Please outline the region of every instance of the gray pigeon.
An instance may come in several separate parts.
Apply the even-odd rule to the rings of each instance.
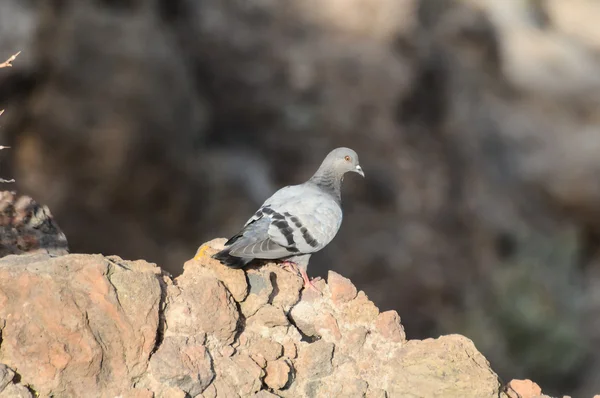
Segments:
[[[228,240],[223,250],[213,255],[215,259],[232,268],[242,268],[255,259],[284,259],[284,264],[302,274],[305,286],[314,287],[306,272],[310,256],[325,247],[335,236],[340,227],[343,218],[341,206],[341,183],[346,172],[355,172],[364,177],[356,152],[348,148],[336,148],[328,154],[315,174],[304,184],[287,186],[279,190],[264,202],[256,213],[247,221],[242,230]]]

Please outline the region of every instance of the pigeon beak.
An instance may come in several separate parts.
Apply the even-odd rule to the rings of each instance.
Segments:
[[[359,164],[355,167],[355,171],[364,178],[365,176],[364,172]]]

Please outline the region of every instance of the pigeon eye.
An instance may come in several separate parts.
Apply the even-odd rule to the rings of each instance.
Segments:
[[[350,162],[351,161],[351,157],[347,155],[346,154],[345,159],[346,161]]]

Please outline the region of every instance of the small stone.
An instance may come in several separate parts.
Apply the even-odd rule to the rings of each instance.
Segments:
[[[334,344],[323,340],[320,340],[302,347],[298,355],[298,359],[296,365],[298,376],[308,379],[314,378],[315,379],[327,376],[333,372],[332,360],[333,356]]]
[[[215,388],[215,393],[214,397],[209,397],[211,398],[230,397],[234,398],[241,397],[235,386],[227,382],[221,380],[217,380],[213,383]]]
[[[350,330],[350,331],[345,334],[344,339],[344,345],[348,353],[355,354],[361,350],[365,343],[368,331],[365,327],[360,326]]]
[[[240,305],[241,310],[245,317],[248,318],[255,314],[260,308],[269,302],[269,299],[273,291],[273,286],[270,279],[271,273],[264,272],[262,268],[257,270],[253,269],[248,270],[247,276],[250,289],[249,293],[245,300]]]
[[[511,393],[512,393],[520,398],[532,398],[540,396],[542,392],[541,388],[535,383],[528,379],[523,380],[512,380],[509,384],[507,390],[508,395],[512,398]]]
[[[305,392],[306,396],[313,397],[365,397],[368,386],[366,382],[360,379],[357,379],[355,375],[343,374],[339,374],[337,370],[334,376],[323,379],[311,381],[306,384]]]
[[[32,398],[32,395],[28,389],[24,385],[20,384],[14,384],[10,383],[12,384],[8,384],[2,392],[0,392],[0,398]]]
[[[287,318],[282,309],[275,307],[271,305],[265,305],[257,311],[255,315],[254,315],[248,319],[248,324],[256,323],[270,327],[282,326],[286,326],[290,323]]]
[[[284,356],[288,358],[292,359],[296,358],[297,354],[297,349],[296,344],[292,341],[286,341],[283,345]]]
[[[264,371],[251,357],[244,353],[239,352],[229,358],[215,358],[214,365],[214,369],[217,376],[211,385],[215,385],[217,397],[248,397],[261,390],[263,383]]]
[[[332,301],[337,304],[348,302],[354,299],[357,295],[357,290],[350,280],[333,271],[329,271],[328,276],[328,283]]]
[[[226,345],[221,350],[221,354],[225,357],[230,357],[234,354],[236,350],[232,346]]]
[[[279,396],[269,392],[265,390],[262,390],[251,397],[253,398],[278,398]]]
[[[262,354],[251,354],[251,357],[256,364],[258,365],[263,369],[265,369],[267,364],[267,361]]]
[[[219,379],[214,382],[205,389],[205,391],[197,398],[217,398],[217,390],[216,386],[219,382]],[[169,396],[165,395],[163,396],[167,397]]]
[[[250,289],[249,294],[260,295],[267,293],[267,296],[271,294],[273,290],[272,284],[270,280],[270,275],[260,271],[263,269],[252,269],[248,271],[247,276]]]
[[[253,355],[261,355],[268,361],[273,361],[281,357],[283,353],[283,346],[279,343],[266,338],[261,337],[257,337],[252,340],[249,345],[249,352]]]
[[[15,374],[14,371],[4,364],[0,364],[0,392],[3,391],[8,384],[11,383],[14,378]]]
[[[379,314],[377,318],[375,326],[381,335],[390,340],[394,342],[406,342],[406,337],[403,326],[401,324],[400,318],[397,312],[393,310],[391,310]]]
[[[184,391],[176,387],[172,387],[164,390],[162,392],[159,396],[161,397],[170,398],[186,398],[189,396]]]
[[[177,387],[192,396],[202,393],[207,386],[211,383],[215,375],[213,370],[211,357],[205,347],[193,338],[189,338],[182,336],[167,336],[156,353],[152,357],[150,361],[150,369],[155,378],[160,382],[172,387]],[[200,336],[200,341],[204,341],[204,336]]]
[[[238,345],[239,346],[246,346],[248,343],[249,342],[248,337],[246,333],[242,333],[239,337],[238,341],[236,342]]]
[[[369,386],[366,393],[365,398],[388,398],[388,396],[385,390],[378,388],[376,388]]]
[[[303,300],[293,307],[290,313],[295,325],[304,335],[309,336],[313,336],[317,335],[315,324],[315,319],[317,318],[318,314],[314,306],[311,304]]]
[[[336,370],[336,374],[340,373],[340,370],[343,369],[347,374],[354,375],[358,374],[359,370],[354,359],[340,350],[336,350],[332,362],[333,366]],[[350,369],[350,371],[347,370]]]
[[[337,321],[334,317],[330,312],[323,312],[317,319],[315,323],[316,332],[322,337],[328,340],[338,341],[342,338]]]
[[[284,360],[276,360],[268,363],[265,370],[266,374],[264,381],[270,388],[277,390],[281,389],[288,383],[291,370],[290,365]]]
[[[307,302],[311,304],[315,304],[323,301],[324,297],[323,293],[327,286],[325,280],[320,279],[312,282],[316,289],[309,288],[307,289],[303,289],[301,293],[301,301]]]
[[[235,301],[222,282],[212,275],[203,275],[196,277],[185,273],[177,278],[180,294],[173,298],[168,307],[165,316],[171,333],[186,335],[194,335],[205,332],[214,336],[222,343],[227,344],[233,343],[239,317],[239,313]],[[207,308],[212,309],[207,312]]]
[[[340,396],[347,397],[364,397],[367,391],[368,385],[365,381],[358,379],[349,379],[343,381],[342,388],[342,392]]]
[[[240,377],[241,373],[244,372],[244,382],[240,383],[236,386],[242,396],[246,396],[252,393],[258,392],[262,386],[261,379],[264,374],[264,372],[261,367],[254,362],[249,356],[243,355],[237,355],[231,358],[233,358],[237,368],[237,374],[236,378],[240,381],[242,381]]]
[[[342,318],[343,323],[350,324],[370,324],[375,321],[379,313],[378,308],[371,302],[363,291],[360,291],[354,300],[348,303],[342,310],[343,315]]]
[[[124,394],[123,393],[122,398],[153,398],[155,394],[151,391],[147,389],[143,388],[132,388],[132,389],[128,391]]]
[[[273,285],[273,289],[277,292],[272,299],[272,305],[282,309],[286,312],[300,300],[300,291],[303,285],[303,281],[301,277],[293,273],[283,269],[280,265],[272,264],[268,264],[264,267],[266,272],[274,274],[269,278]]]

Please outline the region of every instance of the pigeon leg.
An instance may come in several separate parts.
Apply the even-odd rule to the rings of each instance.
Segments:
[[[322,294],[322,293],[313,283],[308,276],[306,271],[304,268],[300,267],[300,272],[304,281],[304,288],[310,288],[317,292],[317,293]]]
[[[281,264],[284,269],[290,272],[297,274],[299,273],[299,269],[297,264],[295,262],[288,260],[284,260]]]
[[[309,288],[315,291],[320,294],[322,294],[320,290],[315,286],[308,276],[306,271],[311,254],[304,254],[300,255],[291,257],[287,260],[283,261],[283,263],[286,263],[298,272],[302,276],[304,283],[304,289]]]

